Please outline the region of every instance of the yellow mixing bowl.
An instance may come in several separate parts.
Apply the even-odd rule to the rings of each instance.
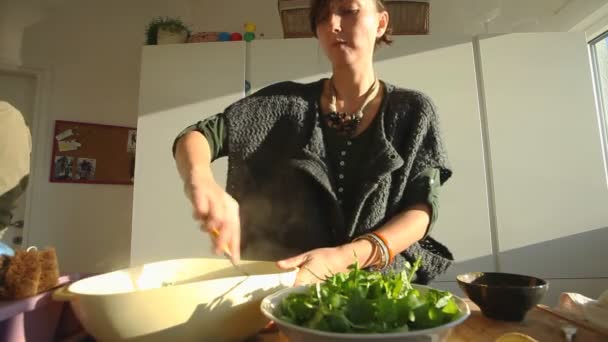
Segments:
[[[83,279],[54,292],[55,300],[69,300],[77,316],[85,329],[99,341],[240,341],[262,329],[269,321],[260,311],[260,304],[263,298],[281,289],[293,286],[298,269],[280,270],[273,262],[257,261],[242,261],[241,266],[250,276],[241,275],[226,259],[198,258],[194,259],[176,259],[146,264]]]

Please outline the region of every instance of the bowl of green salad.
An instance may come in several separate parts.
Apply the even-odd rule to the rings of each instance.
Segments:
[[[381,341],[436,342],[446,340],[454,327],[464,322],[470,314],[469,306],[460,298],[446,291],[412,283],[412,278],[419,264],[419,260],[412,266],[408,266],[404,271],[385,274],[379,272],[360,269],[356,263],[350,266],[348,273],[337,273],[319,283],[283,289],[264,298],[261,304],[262,313],[276,324],[281,331],[291,342],[308,341],[322,342],[359,340],[364,341]]]

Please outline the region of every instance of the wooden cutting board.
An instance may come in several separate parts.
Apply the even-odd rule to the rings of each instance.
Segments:
[[[523,322],[506,322],[489,319],[482,315],[477,305],[467,299],[465,300],[471,309],[471,316],[462,324],[455,328],[447,341],[452,342],[493,342],[502,335],[511,332],[518,332],[526,334],[534,338],[540,342],[557,342],[566,341],[565,337],[561,329],[562,326],[569,325],[576,325],[569,322],[539,308],[535,308],[529,311]],[[590,342],[608,342],[608,335],[603,335],[597,332],[592,331],[581,326],[577,326],[578,331],[573,341]],[[275,330],[261,333],[247,341],[266,342],[288,342],[288,339],[283,335]]]

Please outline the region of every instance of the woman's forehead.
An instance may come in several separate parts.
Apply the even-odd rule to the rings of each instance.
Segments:
[[[368,6],[377,0],[329,0],[328,3],[329,7],[333,8],[336,7],[344,5],[351,5]]]
[[[315,13],[316,23],[327,19],[330,13],[340,11],[341,8],[349,7],[356,7],[360,9],[367,10],[367,8],[374,8],[375,4],[377,0],[319,0],[315,9]]]

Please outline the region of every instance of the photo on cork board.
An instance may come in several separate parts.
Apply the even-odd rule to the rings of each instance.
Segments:
[[[88,158],[78,158],[77,162],[77,166],[76,179],[81,180],[94,180],[95,178],[96,163],[96,159]]]
[[[73,179],[73,157],[61,155],[62,156],[55,156],[54,162],[53,173],[53,178],[56,180],[69,180]]]
[[[136,149],[136,141],[137,137],[136,134],[136,130],[130,130],[128,133],[127,148],[127,152],[130,153],[135,153]]]

